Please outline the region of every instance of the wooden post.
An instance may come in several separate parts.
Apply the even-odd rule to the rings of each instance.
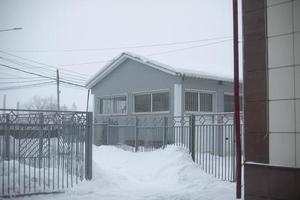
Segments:
[[[88,112],[89,104],[89,99],[90,93],[90,89],[88,89],[87,99],[86,112]]]
[[[4,108],[3,114],[5,114],[6,104],[6,94],[4,94],[3,99],[3,110]]]
[[[60,90],[59,81],[60,83],[59,78],[59,71],[57,68],[56,72],[56,76],[57,86],[57,109],[59,112],[60,108]]]

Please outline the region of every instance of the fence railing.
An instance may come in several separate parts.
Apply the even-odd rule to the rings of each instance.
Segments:
[[[106,117],[94,123],[94,140],[96,144],[118,145],[122,145],[133,151],[151,151],[151,150],[164,147],[170,144],[181,146],[188,149],[193,159],[205,172],[209,173],[222,180],[235,181],[235,152],[235,139],[233,113],[221,113],[217,114],[212,114],[194,115],[175,117],[166,116],[160,117],[161,116],[146,117],[126,116]]]
[[[9,196],[16,196],[37,193],[48,193],[62,191],[66,188],[71,187],[84,179],[92,179],[92,113],[82,112],[35,111],[29,110],[0,110],[0,197]]]

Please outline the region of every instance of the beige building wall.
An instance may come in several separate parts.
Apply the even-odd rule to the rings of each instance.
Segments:
[[[300,167],[300,0],[267,0],[267,18],[268,74],[269,126],[269,158],[270,164],[289,167]]]

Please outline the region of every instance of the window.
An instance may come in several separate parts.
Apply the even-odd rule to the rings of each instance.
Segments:
[[[134,108],[136,113],[143,112],[160,112],[169,111],[169,93],[167,92],[161,92],[157,93],[143,94],[138,94],[134,96],[135,103]]]
[[[205,93],[200,93],[200,112],[213,112],[213,94]]]
[[[154,93],[156,94],[152,94],[152,103],[153,101],[152,106],[153,107],[152,110],[153,112],[164,111],[168,111],[169,109],[169,93]]]
[[[100,105],[99,104],[100,110],[99,114],[125,114],[127,110],[126,106],[127,100],[126,96],[118,96],[120,97],[115,97],[101,98],[99,99]]]
[[[151,112],[151,94],[144,94],[140,95],[136,95],[135,98],[135,112]]]
[[[213,112],[213,94],[211,93],[196,92],[192,92],[188,91],[189,92],[185,92],[185,111],[194,112]]]
[[[234,112],[234,96],[232,95],[224,95],[224,112]],[[240,109],[242,112],[243,108],[243,100],[241,95],[240,97]]]
[[[186,111],[190,111],[197,112],[198,110],[198,93],[196,92],[185,92],[185,109]]]

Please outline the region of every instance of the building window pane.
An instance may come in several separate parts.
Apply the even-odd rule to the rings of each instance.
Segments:
[[[151,112],[151,94],[143,94],[141,95],[135,95],[135,112]]]
[[[200,93],[200,112],[213,112],[213,94],[204,93]]]
[[[103,98],[99,99],[99,108],[100,114],[122,114],[126,113],[126,103],[127,101],[126,96],[122,96],[120,97],[115,97]]]
[[[198,110],[198,93],[196,92],[185,92],[185,109],[186,111],[190,111],[197,112]]]
[[[158,93],[152,94],[152,110],[153,112],[160,111],[168,111],[169,109],[169,93],[167,92],[163,93]]]
[[[115,97],[113,101],[113,107],[114,113],[122,113],[122,114],[126,113],[126,97],[124,96],[122,97]]]
[[[104,99],[100,99],[100,114],[111,114],[112,112],[112,100],[108,98]]]
[[[234,112],[234,96],[232,95],[224,95],[224,112]],[[240,111],[243,111],[243,99],[241,95],[240,98]]]

